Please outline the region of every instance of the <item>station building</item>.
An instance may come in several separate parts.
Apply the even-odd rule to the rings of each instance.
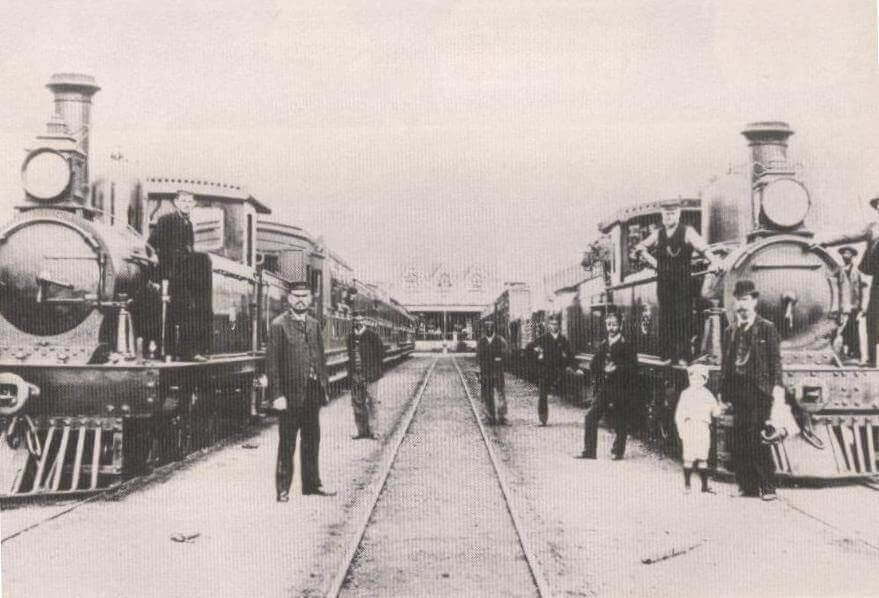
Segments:
[[[397,270],[392,281],[385,283],[389,291],[418,321],[416,340],[421,342],[456,343],[460,341],[472,344],[480,317],[504,290],[504,284],[494,268],[483,264],[455,265],[439,262],[420,263],[410,262]]]

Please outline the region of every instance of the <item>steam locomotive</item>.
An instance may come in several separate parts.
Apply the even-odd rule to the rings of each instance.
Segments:
[[[315,296],[314,315],[322,322],[332,382],[340,383],[348,376],[344,340],[349,331],[352,303],[384,340],[386,363],[404,358],[413,348],[413,320],[404,308],[376,287],[357,280],[351,268],[302,229],[266,219],[271,210],[239,186],[207,179],[131,176],[120,159],[109,176],[90,181],[88,154],[91,99],[100,90],[91,76],[77,74],[55,74],[47,86],[54,95],[55,110],[44,135],[38,136],[21,169],[25,196],[16,216],[0,230],[0,497],[84,493],[107,487],[154,464],[175,460],[243,428],[264,401],[263,353],[271,320],[286,308],[285,289],[290,281],[308,280]],[[176,300],[166,281],[158,280],[157,256],[147,241],[150,225],[168,210],[180,190],[194,195],[194,251],[187,266],[189,291],[202,325],[200,345],[208,348],[206,361],[183,361],[173,354],[175,330],[167,331],[168,308]]]
[[[823,479],[874,476],[879,472],[879,370],[846,361],[835,341],[840,333],[841,314],[849,312],[847,280],[836,257],[814,243],[809,220],[814,199],[787,157],[787,139],[794,133],[784,122],[750,123],[743,132],[751,150],[748,172],[734,172],[714,179],[701,197],[675,199],[682,207],[681,223],[699,230],[716,254],[724,255],[720,274],[710,273],[701,257],[692,263],[692,356],[710,369],[709,388],[719,391],[722,332],[734,318],[732,293],[737,280],[752,279],[760,291],[758,312],[775,324],[782,338],[781,349],[787,400],[804,432],[771,445],[776,472],[782,477]],[[664,340],[659,334],[656,275],[633,250],[661,222],[662,202],[654,201],[627,208],[599,225],[600,237],[591,243],[582,263],[585,273],[557,291],[554,309],[559,309],[563,326],[585,369],[605,334],[603,319],[609,308],[624,314],[624,333],[638,346],[640,387],[643,393],[642,432],[672,453],[678,450],[673,414],[680,391],[687,385],[685,367],[662,358]],[[716,430],[716,464],[721,471],[730,469],[729,441],[734,414],[721,416]],[[506,324],[520,351],[542,321],[541,314],[529,314]],[[589,393],[580,380],[570,379],[567,387]]]

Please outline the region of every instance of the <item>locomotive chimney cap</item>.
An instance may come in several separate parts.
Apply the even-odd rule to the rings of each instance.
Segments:
[[[73,91],[79,92],[90,97],[102,89],[97,85],[94,77],[90,75],[79,73],[57,73],[52,75],[49,82],[46,87],[54,92]]]
[[[761,121],[747,124],[742,133],[752,145],[772,143],[786,145],[787,138],[795,133],[785,121]]]

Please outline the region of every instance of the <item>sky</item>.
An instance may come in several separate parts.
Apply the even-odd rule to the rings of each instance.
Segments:
[[[143,175],[201,176],[241,184],[274,210],[273,218],[306,227],[371,280],[387,280],[410,261],[487,264],[509,280],[531,280],[576,262],[601,221],[625,205],[662,198],[697,195],[711,176],[745,163],[749,153],[740,132],[752,120],[785,120],[795,130],[790,150],[812,192],[818,223],[829,228],[857,226],[867,215],[863,202],[879,192],[879,140],[877,11],[874,1],[524,1],[277,1],[257,0],[171,1],[92,0],[10,4],[0,30],[0,221],[11,216],[11,206],[21,198],[20,167],[24,154],[51,114],[51,97],[44,85],[55,71],[93,74],[102,90],[95,96],[91,139],[92,173],[100,175],[117,149]]]

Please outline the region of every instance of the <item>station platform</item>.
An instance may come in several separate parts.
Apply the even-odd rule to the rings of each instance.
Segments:
[[[732,483],[712,481],[716,495],[684,494],[680,466],[631,440],[624,461],[610,461],[611,434],[601,429],[598,460],[585,461],[572,458],[581,450],[583,410],[550,398],[549,426],[539,427],[535,386],[507,375],[510,426],[487,429],[512,491],[512,499],[553,595],[582,596],[879,595],[879,512],[876,491],[862,485],[818,488],[781,488],[776,503],[738,497]],[[348,394],[343,394],[322,411],[321,476],[326,487],[339,491],[335,497],[301,496],[297,470],[289,503],[275,502],[274,475],[277,429],[270,425],[116,501],[95,501],[77,505],[28,506],[1,513],[3,596],[320,596],[349,543],[354,525],[367,507],[364,499],[392,445],[402,415],[432,360],[456,359],[478,397],[473,357],[418,354],[392,370],[377,384],[380,441],[350,439],[355,430]],[[436,461],[424,465],[425,476],[455,464]]]

